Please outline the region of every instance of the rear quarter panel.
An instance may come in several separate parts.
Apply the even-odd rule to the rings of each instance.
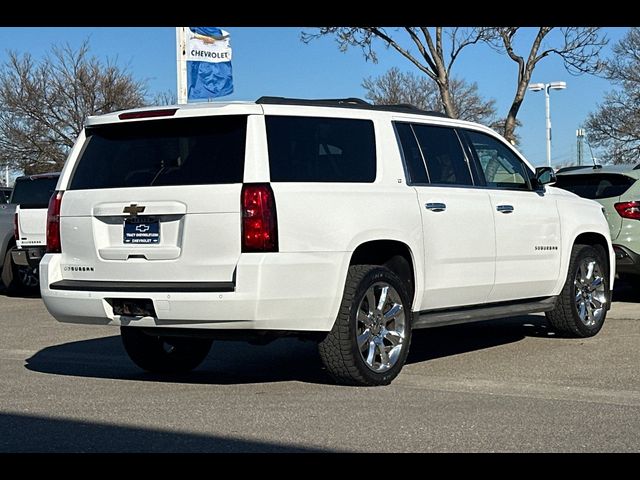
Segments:
[[[414,189],[406,185],[402,162],[396,138],[389,117],[385,115],[381,118],[373,118],[376,136],[377,165],[376,180],[372,183],[325,183],[271,182],[276,202],[278,222],[279,248],[281,252],[344,252],[340,273],[341,284],[336,286],[336,312],[341,297],[352,252],[363,243],[378,240],[392,240],[401,242],[408,246],[413,257],[416,292],[414,305],[419,305],[423,285],[423,236],[419,205]],[[358,115],[367,117],[371,113],[354,111],[354,118]],[[335,113],[330,108],[327,117]],[[277,112],[289,114],[293,112]]]

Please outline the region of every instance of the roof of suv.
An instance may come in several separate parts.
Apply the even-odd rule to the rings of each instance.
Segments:
[[[88,117],[85,124],[88,127],[105,124],[119,123],[123,121],[153,120],[170,117],[179,118],[205,116],[216,113],[235,114],[262,114],[265,109],[294,108],[334,108],[338,111],[351,110],[368,111],[373,114],[380,113],[393,113],[432,118],[443,124],[462,126],[471,126],[490,131],[491,129],[480,124],[457,119],[453,119],[439,112],[423,110],[408,104],[384,105],[375,105],[357,98],[332,99],[304,99],[262,96],[254,102],[248,101],[205,102],[187,104],[145,107],[114,112]]]
[[[588,167],[586,168],[576,169],[559,172],[556,174],[559,176],[590,175],[591,174],[621,174],[638,179],[640,179],[640,169],[634,169],[634,165],[606,165],[599,168]]]

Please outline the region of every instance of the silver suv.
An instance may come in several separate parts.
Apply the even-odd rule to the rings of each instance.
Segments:
[[[584,198],[594,199],[602,205],[610,228],[611,237],[616,258],[616,268],[618,273],[626,278],[636,285],[640,287],[640,170],[637,166],[621,165],[596,168],[589,167],[558,172],[556,186],[572,192]]]

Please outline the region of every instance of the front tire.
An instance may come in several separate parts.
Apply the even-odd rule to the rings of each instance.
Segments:
[[[554,329],[563,335],[580,338],[595,336],[603,326],[610,303],[611,295],[609,284],[608,268],[600,252],[590,245],[575,245],[572,250],[566,282],[560,294],[555,309],[546,313],[546,318]]]
[[[159,336],[147,334],[139,327],[121,326],[121,336],[124,347],[131,360],[139,367],[149,372],[156,373],[183,373],[191,371],[201,364],[209,353],[212,343],[211,339],[181,337]]]
[[[337,383],[345,385],[376,386],[389,384],[400,372],[407,358],[411,339],[412,314],[410,297],[406,286],[399,277],[386,267],[371,265],[354,265],[349,268],[342,301],[336,321],[332,329],[319,344],[320,357],[329,374]]]

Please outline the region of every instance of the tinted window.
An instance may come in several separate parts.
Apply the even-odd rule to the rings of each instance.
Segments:
[[[527,167],[512,151],[501,142],[490,136],[485,134],[473,131],[466,131],[466,134],[479,162],[484,175],[487,186],[491,187],[530,190],[528,180],[529,176]]]
[[[7,189],[0,189],[0,203],[9,203],[9,201],[11,194],[11,190]]]
[[[570,191],[582,197],[590,199],[597,199],[614,197],[618,197],[624,193],[635,183],[636,179],[624,175],[616,174],[601,174],[557,175],[557,181],[554,186]]]
[[[267,116],[266,123],[271,181],[278,182],[374,182],[376,174],[376,154],[373,122],[368,120],[306,117]]]
[[[124,123],[87,128],[87,139],[71,181],[70,189],[82,189],[136,187],[164,185],[228,184],[243,182],[247,116],[219,116]]]
[[[20,204],[20,208],[47,208],[51,196],[55,190],[58,180],[58,176],[53,177],[36,178],[32,179],[27,177],[17,179],[15,184],[11,202],[15,204]]]
[[[470,172],[459,140],[454,130],[450,128],[413,124],[413,128],[425,159],[430,182],[434,184],[469,185],[473,184]]]
[[[428,180],[422,156],[414,134],[410,125],[406,123],[395,123],[398,139],[400,143],[409,178],[407,180],[409,184],[419,184],[428,183]]]

